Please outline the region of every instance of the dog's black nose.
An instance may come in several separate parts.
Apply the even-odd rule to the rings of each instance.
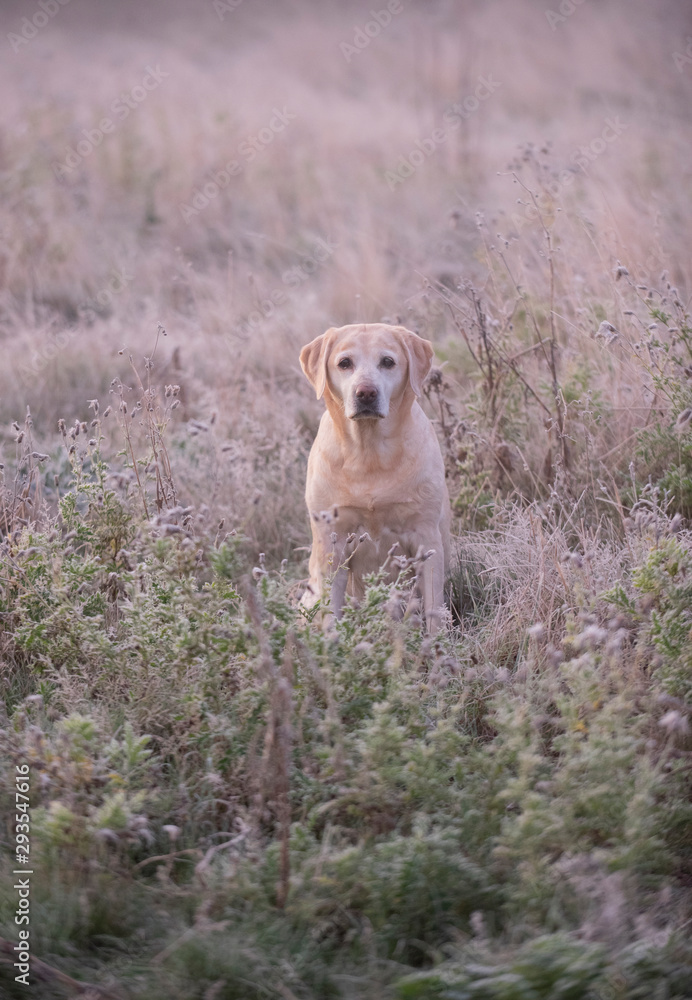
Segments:
[[[355,395],[358,400],[364,403],[369,404],[373,403],[376,399],[378,394],[377,388],[369,385],[362,385],[356,390]]]

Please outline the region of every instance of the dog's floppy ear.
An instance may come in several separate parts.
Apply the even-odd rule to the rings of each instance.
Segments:
[[[331,328],[302,348],[300,355],[300,363],[304,373],[316,392],[317,400],[323,397],[327,383],[327,364],[334,338],[335,330]]]
[[[409,382],[416,396],[420,396],[422,391],[423,383],[429,372],[432,364],[433,352],[432,344],[411,331],[403,330],[403,342],[408,356],[409,368]]]

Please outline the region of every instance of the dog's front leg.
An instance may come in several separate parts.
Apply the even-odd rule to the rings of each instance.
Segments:
[[[334,531],[331,536],[332,549],[331,558],[332,575],[331,592],[331,610],[337,619],[341,617],[345,603],[347,589],[351,572],[351,561],[358,543],[355,534],[351,533],[344,537]]]
[[[342,562],[338,567],[332,581],[331,590],[331,597],[330,608],[334,615],[337,619],[341,618],[345,602],[349,571],[347,566]]]
[[[340,618],[344,607],[349,577],[349,564],[353,549],[354,535],[345,536],[334,528],[339,513],[335,510],[312,515],[313,547],[310,563],[310,579],[309,592],[304,595],[303,603],[313,607],[318,599],[324,600],[328,584],[330,583],[330,600],[329,611],[325,610],[324,623],[328,624],[332,617]]]
[[[434,553],[425,560],[422,567],[422,588],[423,606],[427,632],[432,633],[441,627],[444,611],[444,555],[441,538],[438,538],[434,544]]]

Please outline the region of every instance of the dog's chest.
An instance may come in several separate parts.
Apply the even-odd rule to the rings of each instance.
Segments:
[[[331,508],[334,517],[333,528],[342,537],[351,534],[361,535],[366,532],[373,540],[384,538],[389,546],[395,540],[403,541],[411,532],[418,532],[428,523],[436,523],[439,518],[439,505],[428,483],[415,486],[401,486],[389,489],[363,489],[361,493],[354,490],[342,491]]]
[[[365,479],[359,482],[352,482],[336,491],[335,506],[352,510],[354,518],[365,514],[376,518],[380,512],[385,510],[389,513],[399,512],[410,515],[410,507],[418,501],[417,490],[409,483],[389,484]]]

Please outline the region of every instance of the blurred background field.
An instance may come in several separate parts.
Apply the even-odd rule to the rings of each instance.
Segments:
[[[158,4],[6,0],[0,12],[0,463],[0,668],[3,684],[3,847],[10,851],[14,764],[31,763],[36,868],[32,947],[51,967],[130,997],[690,997],[690,800],[692,421],[691,263],[692,11],[684,1],[411,0],[371,6],[325,0],[176,0]],[[452,498],[457,555],[449,584],[452,625],[434,642],[389,614],[393,588],[375,580],[366,606],[349,612],[336,638],[323,636],[295,611],[310,540],[303,500],[306,457],[322,410],[298,367],[299,348],[332,325],[391,318],[433,341],[438,362],[423,402],[439,430]],[[0,901],[3,936],[14,939],[8,861]],[[49,973],[33,995],[65,995]],[[0,963],[1,989],[25,996]]]
[[[99,397],[104,409],[111,379],[129,371],[117,351],[151,354],[159,321],[168,329],[156,360],[174,371],[187,399],[180,416],[205,420],[216,412],[218,434],[236,443],[213,473],[225,481],[215,500],[235,519],[247,515],[249,466],[263,496],[252,508],[254,524],[275,524],[277,476],[285,499],[282,558],[305,536],[301,504],[302,454],[320,411],[304,384],[296,360],[299,347],[329,325],[395,316],[435,341],[453,397],[465,401],[482,375],[462,341],[453,316],[468,303],[459,286],[473,281],[508,357],[538,341],[552,305],[554,350],[563,394],[597,398],[602,409],[592,457],[617,465],[631,453],[635,428],[645,422],[654,398],[634,348],[652,318],[639,305],[651,287],[683,286],[688,279],[690,80],[684,5],[585,3],[565,14],[534,4],[408,4],[355,56],[354,36],[373,18],[356,6],[248,3],[156,6],[84,4],[71,0],[40,29],[22,23],[23,5],[3,7],[8,50],[2,66],[2,258],[0,312],[3,347],[0,400],[4,428],[31,410],[37,434],[56,437],[57,419],[86,418],[88,398]],[[520,471],[514,484],[525,492],[524,466],[539,476],[548,457],[550,431],[510,427],[505,415],[483,442],[464,433],[463,449],[498,451]],[[482,78],[498,84],[427,156],[418,151],[454,104],[472,98]],[[280,471],[257,468],[259,448],[295,442]],[[233,160],[239,170],[210,201],[203,190]],[[400,184],[387,179],[413,151],[422,163]],[[552,303],[543,224],[550,228],[555,270]],[[211,486],[195,465],[185,486],[200,495]],[[613,324],[620,337],[611,344],[593,338],[604,319]],[[520,362],[533,382],[544,359],[528,352]],[[149,67],[161,71],[153,90],[141,88]],[[277,108],[287,119],[279,132],[268,128]],[[632,280],[616,282],[618,262],[627,268]],[[571,435],[584,435],[573,405]],[[99,122],[110,116],[112,130],[99,136]],[[3,452],[13,453],[13,434],[8,431]],[[494,466],[486,453],[475,464]],[[539,197],[538,219],[530,192]]]

